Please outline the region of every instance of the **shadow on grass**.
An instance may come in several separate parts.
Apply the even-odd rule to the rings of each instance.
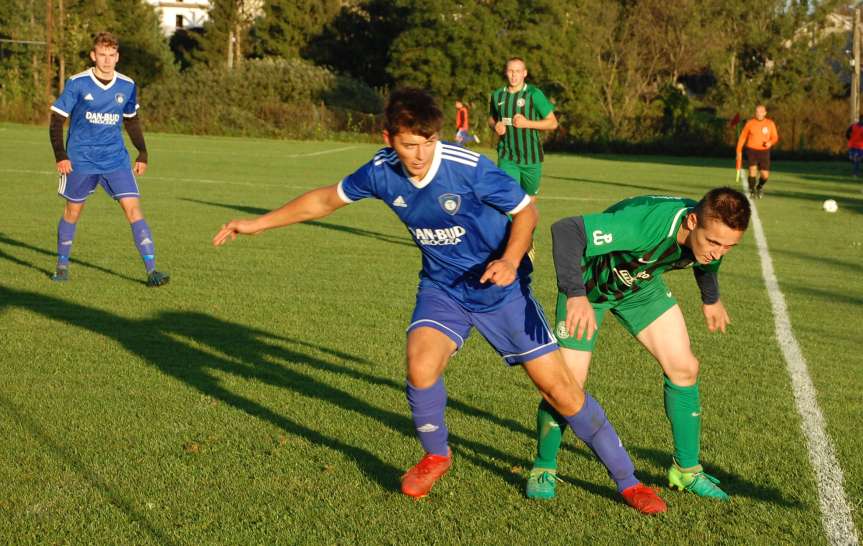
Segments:
[[[398,413],[378,407],[359,397],[349,391],[329,384],[302,371],[308,369],[325,371],[349,377],[372,385],[403,392],[403,382],[373,375],[352,365],[369,366],[369,362],[344,352],[224,321],[208,315],[192,312],[163,312],[150,319],[131,319],[39,293],[16,290],[0,285],[0,311],[5,307],[23,308],[49,319],[59,321],[110,338],[165,374],[212,398],[272,424],[287,433],[339,452],[351,459],[368,479],[391,491],[399,490],[399,475],[404,471],[384,461],[377,453],[323,433],[287,416],[276,413],[258,400],[237,394],[227,389],[218,377],[224,373],[295,392],[303,396],[324,402],[336,408],[375,420],[382,425],[405,436],[406,441],[414,442],[413,425],[406,412]],[[451,432],[450,442],[455,452],[465,459],[499,476],[507,483],[521,489],[524,477],[511,471],[525,462],[517,456]],[[484,418],[494,424],[532,435],[523,425],[451,398],[449,408]],[[276,342],[287,342],[300,350],[286,348]],[[327,357],[340,360],[350,365],[331,361]]]
[[[629,188],[649,191],[654,194],[679,194],[679,188],[654,186],[645,186],[605,180],[571,177],[556,176],[545,174],[544,178],[564,181],[569,182],[578,182],[595,184],[609,186]]]
[[[835,198],[838,202],[840,206],[840,210],[852,211],[858,214],[863,214],[863,199],[854,197],[840,196],[835,196],[833,191],[825,190],[823,192],[803,191],[788,191],[781,189],[781,184],[772,184],[768,183],[765,190],[765,198],[775,197],[820,203],[829,198]],[[812,189],[818,189],[813,187]]]
[[[406,237],[401,237],[359,228],[324,222],[309,220],[301,224],[369,238],[389,243],[407,246],[415,249],[416,245]],[[240,205],[233,205],[194,199],[190,198],[180,198],[181,200],[194,203],[223,208],[240,212],[251,215],[261,215],[271,211],[264,208]]]
[[[56,260],[56,252],[37,247],[27,243],[13,239],[0,232],[0,243],[12,247],[20,248],[28,250],[50,257],[53,264]],[[73,258],[70,261],[73,267],[78,265],[117,277],[121,279],[142,285],[147,285],[145,280],[133,278],[98,265]],[[49,278],[53,273],[53,271],[39,267],[31,263],[12,256],[0,250],[0,259],[6,260],[35,270],[44,274]]]
[[[63,461],[71,466],[75,473],[81,476],[115,507],[128,516],[130,520],[137,524],[159,544],[175,544],[166,535],[152,525],[139,511],[135,509],[132,502],[124,498],[116,491],[98,474],[88,469],[87,464],[77,457],[72,450],[66,449],[52,440],[26,413],[21,411],[11,402],[0,395],[0,410],[12,417],[12,421],[18,424],[40,443],[46,451],[56,458]]]
[[[721,481],[720,487],[732,497],[744,497],[758,501],[769,503],[787,508],[800,508],[804,506],[798,499],[790,499],[785,497],[780,489],[757,484],[712,463],[708,460],[702,461],[707,472]],[[672,454],[651,448],[630,447],[631,452],[641,458],[650,460],[658,466],[668,466]],[[663,476],[658,485],[668,486]]]

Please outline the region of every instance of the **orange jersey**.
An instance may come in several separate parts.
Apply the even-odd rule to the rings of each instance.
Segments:
[[[860,123],[856,123],[851,125],[849,129],[850,134],[848,140],[848,148],[852,148],[863,149],[863,127]]]
[[[766,150],[776,144],[779,140],[778,132],[773,121],[767,118],[760,121],[754,118],[747,121],[739,137],[736,150],[740,155],[744,146],[756,150]]]
[[[456,124],[458,130],[469,131],[469,117],[468,110],[465,106],[461,108],[457,109]]]

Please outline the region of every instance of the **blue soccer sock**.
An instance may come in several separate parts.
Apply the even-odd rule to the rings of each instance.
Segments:
[[[57,230],[57,268],[64,268],[68,266],[76,228],[76,224],[67,222],[61,215]]]
[[[448,443],[448,431],[444,421],[444,411],[447,401],[447,393],[441,377],[436,383],[425,389],[419,389],[407,382],[406,389],[408,403],[411,410],[417,436],[426,453],[444,456],[449,456]]]
[[[585,393],[585,402],[580,411],[574,415],[565,417],[570,426],[578,437],[588,445],[605,466],[611,478],[616,482],[618,492],[639,483],[634,474],[634,466],[613,427],[608,420],[601,406],[589,394]]]
[[[149,273],[155,270],[155,250],[151,232],[145,220],[141,219],[131,224],[132,233],[136,246],[144,261],[146,271]]]

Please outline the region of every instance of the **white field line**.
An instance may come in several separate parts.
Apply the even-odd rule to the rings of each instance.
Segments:
[[[754,203],[752,203],[752,223],[761,263],[763,277],[773,312],[777,340],[787,365],[797,410],[802,419],[801,427],[806,439],[810,461],[815,472],[824,531],[831,545],[858,545],[858,539],[850,508],[843,487],[844,477],[831,440],[826,431],[824,419],[817,401],[816,391],[807,369],[807,364],[793,332],[785,300],[776,278],[764,231]]]

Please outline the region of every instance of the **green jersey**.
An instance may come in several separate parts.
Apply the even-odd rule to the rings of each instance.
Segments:
[[[665,271],[693,266],[709,271],[717,271],[721,261],[717,260],[705,265],[697,264],[690,249],[677,243],[678,231],[685,217],[697,204],[694,200],[678,197],[656,196],[639,196],[622,201],[610,207],[602,213],[583,216],[586,240],[585,252],[581,262],[586,293],[592,304],[620,300],[644,287]]]
[[[553,111],[553,106],[539,89],[529,84],[524,84],[521,90],[510,94],[505,86],[491,93],[489,114],[496,122],[503,121],[506,126],[506,132],[499,140],[497,149],[499,158],[504,158],[519,164],[532,164],[541,163],[544,157],[539,129],[516,128],[512,126],[512,118],[517,114],[521,114],[529,120],[536,121],[544,119]]]

